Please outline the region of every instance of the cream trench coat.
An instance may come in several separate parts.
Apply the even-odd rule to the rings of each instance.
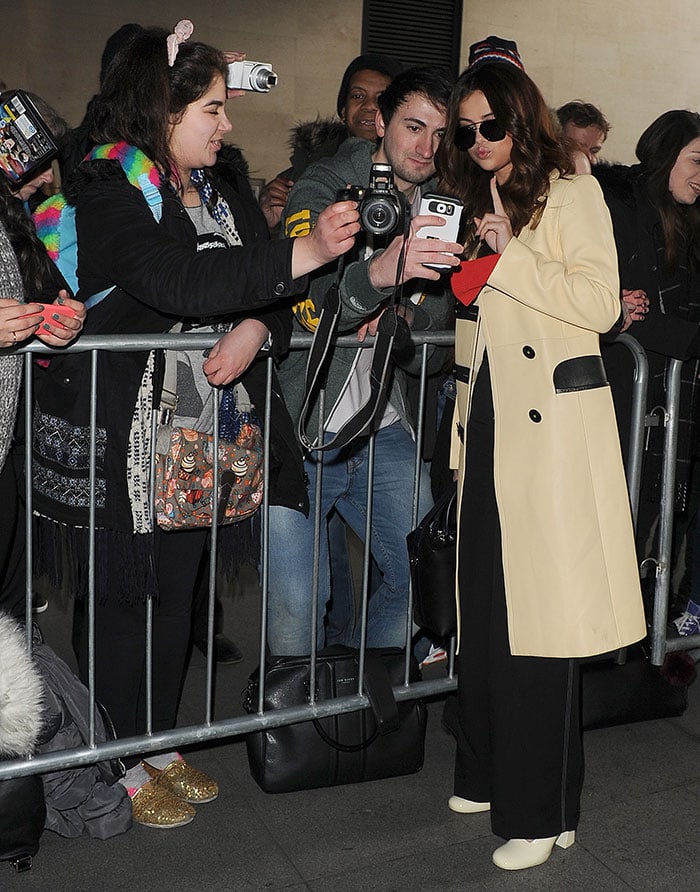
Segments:
[[[495,416],[494,479],[502,536],[502,553],[511,653],[547,657],[583,657],[611,651],[641,639],[646,633],[630,510],[611,394],[600,356],[598,334],[609,331],[620,315],[617,263],[611,221],[598,184],[591,175],[552,180],[546,208],[536,229],[526,228],[508,244],[471,311],[476,320],[458,320],[456,335],[458,392],[452,454],[463,485],[466,444],[464,440],[472,387],[485,350],[489,360]]]

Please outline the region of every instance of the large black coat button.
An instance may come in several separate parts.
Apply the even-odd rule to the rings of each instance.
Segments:
[[[526,358],[531,359],[535,358],[535,350],[531,346],[527,345],[523,347],[522,352]]]
[[[279,295],[283,295],[286,291],[285,284],[281,282],[279,282],[274,286],[274,290],[275,294]]]
[[[528,414],[531,421],[535,423],[541,422],[542,418],[540,412],[535,409],[531,409]]]

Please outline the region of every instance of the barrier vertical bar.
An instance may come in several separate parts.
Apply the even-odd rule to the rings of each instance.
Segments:
[[[25,444],[25,502],[26,506],[25,525],[26,550],[25,559],[25,631],[27,647],[31,653],[32,645],[33,560],[32,515],[32,502],[33,498],[32,485],[32,405],[33,375],[33,359],[32,354],[28,353],[23,356],[23,367],[25,387],[25,422],[24,426]],[[11,460],[9,454],[7,460]]]
[[[89,448],[89,517],[88,592],[88,678],[89,700],[88,711],[89,745],[92,749],[95,745],[95,597],[96,559],[95,540],[96,516],[96,456],[97,372],[99,350],[91,350],[90,421]]]
[[[358,670],[358,694],[363,693],[364,683],[364,669],[366,657],[369,595],[372,537],[373,489],[375,474],[375,433],[371,433],[368,443],[367,474],[368,483],[365,507],[366,512],[363,551],[362,585],[361,596],[360,625],[360,648]]]
[[[261,610],[259,656],[259,665],[261,669],[259,678],[258,705],[258,711],[262,712],[264,699],[264,671],[266,652],[267,626],[267,617],[269,594],[269,504],[270,484],[269,480],[270,460],[271,417],[273,361],[270,355],[266,361],[266,374],[265,407],[263,426],[264,460],[263,465],[263,495],[261,537]]]
[[[623,333],[614,339],[625,345],[631,351],[635,364],[635,372],[632,393],[632,404],[628,455],[626,473],[628,489],[633,520],[636,528],[641,481],[645,425],[646,405],[649,373],[646,353],[639,343],[630,335]]]
[[[675,358],[669,364],[666,381],[667,402],[664,418],[665,430],[662,475],[661,500],[659,518],[658,555],[651,636],[651,661],[653,665],[662,666],[666,651],[666,625],[668,614],[672,553],[672,538],[674,515],[675,470],[677,453],[680,379],[683,362]]]

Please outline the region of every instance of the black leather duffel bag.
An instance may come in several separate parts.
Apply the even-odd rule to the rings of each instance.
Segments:
[[[372,705],[368,708],[251,733],[246,740],[251,774],[264,791],[272,793],[310,789],[371,780],[417,772],[423,765],[427,710],[421,700],[396,701],[391,688],[404,684],[405,653],[402,649],[367,649],[363,687]],[[264,711],[307,704],[310,698],[310,657],[272,657],[265,666]],[[359,650],[334,645],[318,653],[316,665],[316,700],[320,702],[358,694]],[[255,712],[258,706],[259,674],[258,670],[250,677],[245,702],[247,712]],[[419,677],[418,665],[412,658],[410,676],[413,681]]]

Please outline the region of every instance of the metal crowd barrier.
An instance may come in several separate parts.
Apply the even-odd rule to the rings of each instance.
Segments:
[[[675,486],[675,476],[678,434],[681,374],[683,364],[681,360],[674,359],[669,364],[666,379],[667,404],[659,408],[659,422],[664,426],[664,444],[660,510],[658,535],[656,539],[656,554],[647,559],[655,566],[654,602],[652,624],[650,632],[651,648],[651,663],[661,666],[667,653],[690,650],[700,647],[700,635],[677,637],[668,635],[667,629],[672,571]],[[652,420],[648,414],[647,421]]]
[[[188,333],[155,337],[151,335],[83,337],[67,350],[91,353],[91,513],[88,608],[90,671],[88,683],[90,694],[90,732],[87,746],[21,760],[0,761],[0,778],[38,773],[225,738],[231,738],[292,723],[352,712],[369,706],[369,700],[360,685],[356,694],[331,701],[318,701],[313,698],[305,705],[264,712],[263,705],[264,691],[261,684],[256,713],[212,720],[214,667],[212,642],[216,577],[216,527],[212,531],[210,557],[208,637],[205,716],[203,723],[155,733],[151,730],[152,676],[148,675],[147,734],[100,743],[95,740],[94,657],[95,549],[94,545],[96,381],[99,350],[123,352],[157,349],[206,349],[216,342],[216,334]],[[667,638],[666,629],[671,573],[671,543],[681,361],[671,362],[667,382],[668,401],[655,422],[653,415],[645,413],[648,371],[645,353],[635,340],[624,333],[616,338],[630,350],[634,360],[633,407],[627,475],[632,514],[636,519],[641,477],[645,428],[658,422],[664,425],[665,450],[658,555],[652,558],[656,571],[654,616],[650,633],[652,662],[659,666],[667,652],[700,646],[700,636],[677,639]],[[31,618],[32,587],[31,440],[33,354],[54,352],[39,344],[24,348],[27,462],[26,468],[27,530],[27,571],[26,616]],[[432,332],[413,335],[422,350],[422,358],[414,482],[413,521],[417,522],[418,476],[424,427],[427,347],[431,344],[452,346],[454,332]],[[444,694],[456,688],[454,645],[452,641],[446,676],[409,683],[410,641],[407,645],[404,683],[393,690],[397,701]],[[266,472],[262,512],[260,665],[264,664],[268,591],[268,537],[266,520],[269,503],[269,476]],[[270,397],[272,382],[272,359],[267,359],[267,409],[264,420],[266,464],[269,459]],[[369,582],[369,549],[365,546],[363,557],[361,616],[366,617]],[[146,619],[146,645],[149,665],[152,660],[152,605]],[[309,349],[312,335],[294,335],[291,349]],[[337,339],[341,346],[358,346],[354,334]],[[310,628],[310,653],[316,655],[316,635]],[[412,603],[409,592],[406,623],[411,623]],[[371,517],[372,495],[371,488],[367,495],[368,513]],[[370,481],[373,473],[373,443],[370,447]],[[31,648],[31,622],[27,624],[27,642]],[[364,642],[359,657],[363,665],[365,648]],[[218,424],[215,416],[215,455]],[[317,567],[313,587],[317,591]]]
[[[623,344],[631,351],[635,364],[632,413],[627,471],[627,478],[633,517],[636,522],[639,500],[645,435],[648,428],[659,426],[663,428],[663,459],[659,518],[652,553],[641,560],[640,571],[653,567],[655,576],[652,618],[649,633],[651,664],[661,666],[666,655],[671,652],[691,650],[700,647],[700,635],[677,637],[668,634],[668,616],[673,565],[673,544],[676,458],[677,454],[681,372],[684,362],[676,359],[669,361],[665,380],[666,405],[645,408],[649,374],[646,354],[640,344],[628,334],[621,334],[614,340]]]
[[[114,336],[84,336],[65,350],[69,352],[87,352],[91,354],[90,443],[90,530],[87,614],[89,669],[89,740],[86,746],[25,759],[0,762],[0,778],[40,773],[98,762],[102,760],[141,754],[219,739],[231,738],[296,722],[352,712],[370,706],[369,700],[360,683],[356,694],[329,701],[318,701],[312,695],[308,704],[265,712],[263,708],[264,686],[260,686],[258,708],[255,713],[213,720],[214,649],[212,645],[217,561],[217,529],[212,528],[210,556],[208,634],[204,722],[198,725],[180,726],[168,731],[152,731],[152,664],[153,606],[147,605],[146,628],[147,680],[146,733],[140,736],[99,743],[95,740],[95,651],[94,618],[96,564],[95,559],[95,505],[97,357],[100,351],[127,352],[157,349],[202,350],[212,347],[218,338],[217,333],[190,333],[183,334]],[[32,395],[34,354],[51,354],[55,352],[38,343],[23,348],[25,384],[27,583],[26,593],[27,643],[31,647],[31,623],[33,562],[32,545],[32,462],[31,447]],[[263,422],[265,445],[265,480],[262,510],[261,587],[259,663],[264,666],[266,651],[266,621],[268,597],[268,558],[269,540],[266,521],[269,505],[269,439],[273,359],[267,358],[267,410]],[[413,527],[418,522],[418,472],[420,466],[427,373],[427,351],[429,345],[452,346],[454,332],[432,332],[413,336],[422,351],[422,365],[419,408],[420,420],[417,431],[413,504]],[[421,698],[445,693],[456,688],[453,642],[445,677],[409,682],[411,644],[409,639],[406,646],[404,683],[393,690],[397,701]],[[366,618],[370,558],[369,549],[364,547],[361,616]],[[290,349],[309,350],[312,335],[295,334]],[[341,346],[359,346],[355,335],[337,338]],[[218,446],[218,405],[214,419],[214,455]],[[310,629],[310,652],[315,660],[316,632]],[[407,628],[411,628],[412,602],[410,594],[407,603]],[[373,476],[373,438],[370,444],[369,479]],[[365,644],[363,640],[359,657],[361,669],[365,659]],[[371,485],[367,497],[368,513],[372,510]],[[318,567],[314,571],[314,587],[317,591]],[[373,339],[368,338],[363,346],[371,348]],[[154,412],[153,434],[157,421]]]

